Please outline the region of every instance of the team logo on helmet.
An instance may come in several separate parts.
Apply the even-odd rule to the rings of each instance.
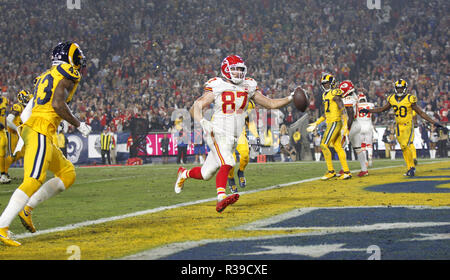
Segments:
[[[78,70],[83,67],[85,67],[85,57],[81,49],[78,44],[69,41],[63,42],[58,44],[53,50],[52,55],[52,64],[55,65],[62,63],[67,63],[71,64],[74,68]]]
[[[336,84],[336,80],[334,76],[326,73],[326,74],[323,75],[321,81],[321,86],[324,91],[327,92],[332,89],[335,88]],[[328,82],[330,86],[329,88],[325,88],[325,86],[323,85],[327,84]]]
[[[406,94],[407,92],[407,87],[408,85],[406,81],[402,79],[398,79],[394,84],[394,89],[397,96],[402,96]]]
[[[247,72],[247,68],[243,60],[240,56],[234,55],[230,55],[225,58],[222,62],[221,69],[221,73],[224,78],[236,84],[239,84],[243,82],[245,78]]]
[[[351,94],[355,91],[354,84],[353,86],[352,82],[347,80],[340,83],[339,87],[343,92],[342,96],[345,97],[346,97]]]
[[[29,101],[30,100],[32,96],[30,92],[27,90],[21,90],[17,95],[18,100],[22,105],[26,106]]]

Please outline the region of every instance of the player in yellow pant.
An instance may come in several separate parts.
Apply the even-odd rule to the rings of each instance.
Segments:
[[[249,162],[249,146],[248,141],[244,133],[242,133],[238,141],[238,146],[237,144],[236,150],[239,154],[240,159],[239,162],[239,168],[237,172],[240,187],[245,188],[246,184],[246,180],[245,178],[244,171]],[[230,189],[233,194],[239,192],[234,179],[234,173],[235,167],[233,166],[228,175],[228,181]],[[234,151],[233,156],[236,162],[236,153]]]
[[[403,175],[412,177],[415,176],[414,149],[411,147],[414,139],[414,129],[413,112],[415,112],[425,120],[439,127],[443,128],[444,127],[427,115],[417,104],[417,97],[407,93],[407,81],[400,79],[394,83],[395,94],[390,95],[387,99],[388,102],[382,107],[371,109],[361,109],[360,113],[378,113],[386,111],[392,108],[394,109],[395,121],[396,123],[394,129],[396,134],[397,140],[401,147],[407,168],[407,172]]]
[[[239,187],[245,188],[246,184],[246,180],[245,178],[244,171],[247,166],[249,162],[249,144],[247,138],[246,128],[245,126],[238,140],[238,144],[237,145],[236,150],[239,154],[240,159],[239,164],[239,169],[237,173],[239,181]],[[255,108],[254,102],[250,100],[247,110],[246,125],[251,133],[259,140],[259,136],[257,131],[255,122],[250,120],[249,116]],[[233,166],[228,175],[228,182],[230,189],[232,193],[237,193],[238,189],[235,182],[234,176],[234,172],[235,168]],[[234,151],[233,156],[236,162],[236,153]]]
[[[0,179],[0,183],[4,184],[12,182],[10,180],[5,171],[5,166],[6,162],[7,152],[8,143],[6,131],[6,110],[8,105],[8,101],[6,97],[0,96],[0,174],[1,172]]]
[[[323,74],[321,82],[322,88],[324,92],[322,96],[324,108],[324,116],[322,116],[316,121],[308,126],[307,131],[310,132],[314,131],[321,122],[326,121],[327,127],[322,139],[320,146],[325,159],[328,171],[321,179],[327,180],[337,176],[332,163],[332,154],[329,148],[333,146],[338,156],[344,173],[337,179],[343,180],[352,178],[346,159],[346,153],[342,146],[343,137],[348,135],[347,117],[342,99],[342,90],[336,87],[336,81],[333,75],[327,74]]]

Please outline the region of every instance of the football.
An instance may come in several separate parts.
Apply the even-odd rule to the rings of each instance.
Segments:
[[[301,87],[297,87],[294,92],[293,98],[293,102],[296,108],[302,112],[304,112],[307,108],[309,105],[309,99],[307,94]]]

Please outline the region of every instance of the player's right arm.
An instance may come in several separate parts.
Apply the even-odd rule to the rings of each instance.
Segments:
[[[205,91],[201,97],[196,100],[190,110],[191,115],[195,121],[200,122],[203,118],[203,109],[208,107],[210,104],[214,102],[214,95],[213,93],[209,91]]]
[[[388,101],[384,106],[376,108],[370,109],[366,109],[364,108],[360,110],[360,112],[365,114],[366,113],[380,113],[389,110],[391,107],[391,105]]]

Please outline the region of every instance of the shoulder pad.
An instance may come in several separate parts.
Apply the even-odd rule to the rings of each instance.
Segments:
[[[79,81],[81,78],[81,76],[78,70],[74,69],[71,65],[67,63],[62,63],[64,64],[60,64],[56,67],[56,71],[60,74],[64,76],[66,78],[75,82]]]
[[[204,91],[208,91],[212,92],[212,86],[216,84],[220,81],[221,81],[221,79],[217,77],[215,77],[207,81],[204,85]]]

